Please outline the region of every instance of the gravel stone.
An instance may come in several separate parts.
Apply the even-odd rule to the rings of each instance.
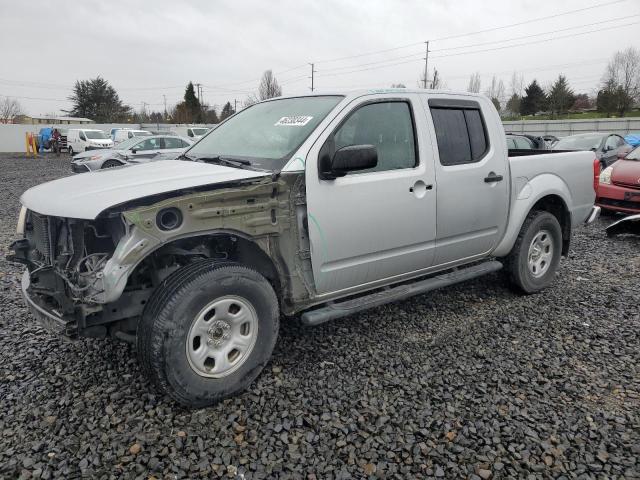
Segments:
[[[6,262],[9,244],[14,238],[20,196],[29,186],[70,174],[68,157],[30,159],[2,153],[0,165],[0,478],[141,478],[341,479],[346,478],[556,478],[561,479],[640,478],[640,237],[607,238],[604,229],[611,217],[575,230],[569,257],[562,260],[558,280],[542,294],[522,296],[512,291],[501,273],[371,310],[311,329],[302,328],[295,320],[283,320],[273,359],[247,392],[211,408],[189,411],[160,396],[140,373],[133,347],[115,340],[85,339],[69,343],[44,331],[27,312],[20,295],[21,267]]]

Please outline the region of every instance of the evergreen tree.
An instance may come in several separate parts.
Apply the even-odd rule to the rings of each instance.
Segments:
[[[515,93],[513,93],[509,100],[507,102],[505,107],[507,112],[517,115],[520,111],[521,98]]]
[[[568,84],[566,77],[561,74],[552,86],[548,96],[548,104],[552,114],[562,115],[567,113],[574,103],[575,101],[575,96]]]
[[[523,115],[534,115],[538,112],[545,110],[547,106],[547,99],[543,90],[534,78],[530,85],[525,88],[525,96],[521,99],[520,106],[520,113]]]
[[[98,123],[118,122],[127,121],[131,112],[131,108],[123,104],[114,88],[104,79],[99,76],[94,79],[80,81],[76,81],[74,86],[72,95],[68,97],[73,103],[73,108],[69,111],[64,111],[72,116],[88,118]]]
[[[220,121],[222,121],[235,113],[232,106],[230,102],[227,102],[223,107],[223,108],[220,115]]]
[[[191,120],[189,122],[202,123],[203,117],[202,107],[195,93],[195,89],[193,83],[189,82],[186,88],[184,96],[184,103],[186,111],[190,114]]]

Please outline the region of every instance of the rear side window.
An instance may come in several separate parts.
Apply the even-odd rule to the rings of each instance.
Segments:
[[[445,166],[472,163],[480,161],[488,149],[489,144],[483,119],[479,107],[474,108],[475,102],[464,102],[464,105],[458,108],[454,106],[431,107],[431,111],[439,150],[440,163]]]

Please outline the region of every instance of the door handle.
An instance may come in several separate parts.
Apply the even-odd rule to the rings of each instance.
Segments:
[[[484,182],[486,183],[499,182],[503,180],[503,176],[501,175],[497,175],[495,172],[491,171],[488,176],[484,178]]]

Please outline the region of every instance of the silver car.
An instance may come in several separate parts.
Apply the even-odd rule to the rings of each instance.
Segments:
[[[73,172],[80,173],[132,164],[143,163],[163,159],[171,159],[178,156],[195,142],[187,138],[174,135],[154,135],[143,137],[133,137],[122,142],[114,148],[88,151],[75,155],[72,160],[71,167]]]

